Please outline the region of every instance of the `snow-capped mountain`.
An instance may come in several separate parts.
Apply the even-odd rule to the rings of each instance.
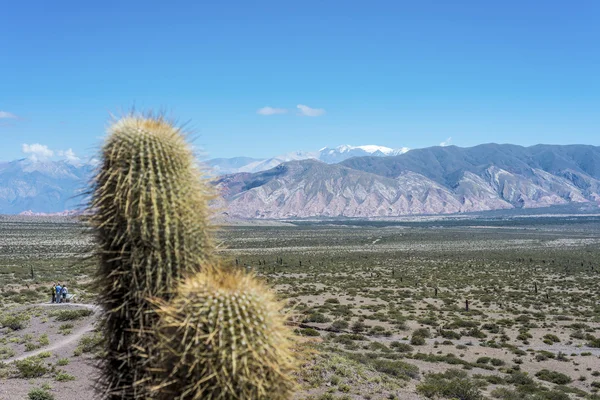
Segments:
[[[84,200],[80,195],[87,185],[91,176],[94,167],[90,164],[74,163],[64,160],[60,161],[21,159],[16,161],[0,163],[0,213],[7,214],[16,214],[26,211],[52,213],[61,212],[78,208]]]
[[[388,147],[373,145],[354,146],[348,145],[342,145],[334,148],[324,147],[317,151],[300,151],[288,153],[271,158],[265,159],[254,159],[243,157],[210,159],[205,163],[213,168],[216,174],[221,175],[244,172],[253,173],[267,170],[285,162],[310,159],[315,159],[330,164],[337,163],[353,157],[370,156],[376,156],[381,157],[398,155],[407,152],[409,149],[405,147],[394,149]]]
[[[327,148],[327,147],[320,149],[318,159],[329,164],[340,162],[353,157],[372,156],[384,157],[385,156],[393,156],[405,153],[410,150],[408,148],[404,147],[397,149],[393,149],[388,147],[373,145],[354,146],[346,145],[342,145],[335,148]]]

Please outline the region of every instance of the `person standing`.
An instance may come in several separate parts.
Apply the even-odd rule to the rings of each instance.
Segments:
[[[61,302],[65,303],[67,302],[67,298],[68,290],[66,286],[67,285],[63,285],[61,292],[62,298]]]
[[[59,284],[57,284],[56,287],[56,302],[59,303],[60,303],[61,298],[62,286]]]
[[[51,290],[51,303],[55,303],[56,301],[56,284],[53,284]]]

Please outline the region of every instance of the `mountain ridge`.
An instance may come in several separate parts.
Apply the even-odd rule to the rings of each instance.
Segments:
[[[234,173],[251,172],[259,172],[273,168],[282,163],[295,160],[316,159],[330,164],[337,163],[352,157],[369,155],[373,156],[382,157],[401,154],[410,150],[405,147],[395,149],[383,146],[373,145],[363,145],[359,146],[341,145],[334,148],[324,147],[316,151],[296,151],[265,159],[256,159],[245,157],[221,158],[209,159],[205,163],[212,168],[217,175],[222,175]]]
[[[539,145],[527,147],[492,143],[466,148],[453,146],[416,149],[396,156],[378,157],[353,157],[336,164],[326,164],[308,160],[284,163],[270,170],[255,174],[229,175],[216,181],[228,206],[228,214],[240,218],[296,218],[322,216],[357,217],[386,217],[422,214],[444,214],[518,208],[534,208],[575,203],[600,203],[600,147],[584,145]],[[306,175],[305,169],[313,171],[309,180]]]
[[[363,218],[429,214],[443,214],[573,205],[589,205],[596,208],[600,203],[600,147],[588,145],[538,145],[526,147],[516,145],[491,143],[465,148],[453,146],[416,149],[394,155],[394,150],[382,152],[379,146],[370,147],[370,156],[350,157],[338,163],[329,163],[313,158],[304,158],[304,152],[289,153],[289,158],[301,158],[280,163],[263,171],[218,175],[213,179],[220,192],[219,208],[232,218],[280,219],[314,217],[348,217]],[[22,159],[9,162],[0,162],[0,214],[65,214],[81,208],[85,200],[80,194],[87,186],[94,169],[94,164],[63,161]],[[250,158],[227,159],[233,168],[258,160]],[[339,146],[334,153],[351,155],[356,147]],[[324,148],[320,151],[327,154],[330,149]]]

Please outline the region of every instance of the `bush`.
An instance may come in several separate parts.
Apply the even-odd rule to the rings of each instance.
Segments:
[[[419,374],[419,370],[418,367],[401,361],[393,360],[377,359],[372,362],[373,367],[376,371],[402,379],[417,378]]]
[[[349,325],[350,324],[346,321],[342,320],[337,320],[333,322],[330,328],[335,331],[337,332],[348,329]]]
[[[461,334],[451,330],[441,330],[441,336],[446,339],[453,339],[457,340],[461,338]]]
[[[514,372],[512,373],[506,377],[506,382],[510,384],[513,384],[517,386],[524,386],[533,385],[534,383],[533,379],[529,377],[527,373],[521,372]]]
[[[302,336],[308,336],[313,337],[320,336],[320,334],[316,329],[312,328],[302,328],[296,330],[296,333]]]
[[[365,328],[366,330],[366,326],[363,322],[359,321],[357,321],[352,325],[351,330],[355,333],[359,333],[364,332]]]
[[[56,381],[61,382],[75,380],[76,378],[76,377],[67,373],[63,371],[60,371],[56,374],[55,379]]]
[[[422,383],[417,386],[417,392],[429,398],[441,397],[451,399],[472,400],[483,400],[484,398],[474,381],[468,378],[466,372],[457,370],[449,370],[442,374],[428,374]]]
[[[413,351],[413,347],[410,345],[405,343],[397,342],[399,341],[394,341],[390,343],[390,347],[400,352],[409,352]]]
[[[83,353],[89,353],[100,349],[103,339],[101,334],[95,333],[96,334],[83,336],[80,340],[77,347],[74,352],[76,356],[80,355]]]
[[[34,357],[30,357],[25,359],[14,362],[18,374],[17,377],[23,378],[27,379],[40,377],[44,375],[49,371],[47,367],[43,364],[41,359]]]
[[[429,338],[431,337],[430,332],[428,328],[418,328],[420,329],[416,329],[413,333],[413,336],[420,336],[424,338]]]
[[[572,379],[568,376],[564,374],[555,371],[551,371],[546,369],[544,369],[535,374],[538,379],[562,385],[567,384],[572,382]]]
[[[560,340],[556,335],[552,334],[547,334],[543,336],[543,339],[544,343],[551,345],[552,344],[561,342],[560,341]]]
[[[11,358],[15,355],[15,351],[12,348],[4,346],[2,347],[0,347],[0,360]]]
[[[410,344],[416,346],[425,345],[426,341],[424,337],[420,336],[417,336],[413,335],[410,340]]]
[[[32,389],[28,394],[28,400],[54,400],[55,398],[52,394],[45,390],[41,389]]]
[[[501,366],[505,364],[503,360],[495,358],[492,358],[491,360],[491,364],[495,366]]]
[[[88,309],[77,309],[75,310],[58,310],[53,312],[49,314],[51,317],[55,317],[55,320],[63,322],[66,321],[71,321],[80,319],[84,318],[93,314],[93,311]]]
[[[3,317],[0,321],[0,325],[4,328],[5,327],[13,331],[21,330],[25,328],[27,324],[30,319],[30,316],[26,314],[12,314]]]

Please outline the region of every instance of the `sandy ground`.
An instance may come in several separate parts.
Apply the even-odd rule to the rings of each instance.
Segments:
[[[72,400],[87,400],[93,397],[92,385],[96,371],[94,365],[95,361],[88,355],[74,356],[74,351],[83,335],[92,331],[97,314],[77,321],[72,322],[74,326],[71,333],[67,335],[59,334],[58,327],[62,323],[53,321],[51,317],[47,322],[42,322],[48,311],[59,309],[87,308],[96,311],[97,307],[93,305],[75,304],[40,304],[32,307],[40,310],[40,317],[33,316],[26,329],[10,333],[5,330],[0,331],[0,337],[21,337],[28,334],[32,335],[36,338],[43,334],[47,334],[50,344],[33,351],[25,352],[22,344],[9,343],[16,353],[14,357],[3,361],[7,364],[48,351],[53,355],[43,360],[48,366],[56,365],[59,359],[66,358],[70,360],[68,365],[57,367],[62,371],[75,377],[72,381],[57,382],[54,377],[47,377],[31,379],[23,379],[9,378],[0,380],[0,399],[4,400],[27,399],[27,395],[31,389],[40,387],[45,384],[51,385],[51,391],[57,399]],[[18,307],[11,311],[17,311],[25,309],[25,307]]]

